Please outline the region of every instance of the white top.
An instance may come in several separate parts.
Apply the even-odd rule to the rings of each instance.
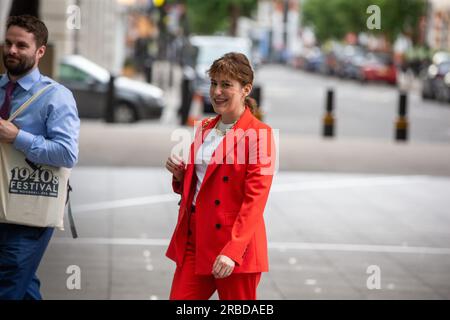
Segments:
[[[211,160],[212,156],[214,152],[221,142],[225,136],[218,133],[216,129],[213,128],[208,134],[205,138],[203,143],[199,148],[196,155],[195,162],[195,171],[197,178],[196,189],[195,194],[193,199],[193,203],[195,206],[197,196],[200,189],[208,166]],[[219,120],[217,127],[220,131],[224,132],[234,126],[234,123],[228,124],[224,124]]]

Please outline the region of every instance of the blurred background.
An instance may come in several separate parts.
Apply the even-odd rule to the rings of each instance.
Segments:
[[[450,299],[450,293],[450,45],[450,0],[37,0],[0,0],[0,44],[4,37],[7,16],[27,13],[40,17],[47,25],[50,35],[47,53],[40,65],[40,70],[68,87],[74,94],[81,119],[80,158],[70,180],[74,190],[71,197],[79,238],[71,239],[70,230],[56,232],[39,270],[44,297],[48,299],[167,299],[175,265],[163,256],[177,219],[178,198],[171,190],[171,178],[164,168],[165,160],[177,143],[181,128],[192,136],[194,120],[214,115],[208,95],[210,82],[205,72],[214,60],[230,50],[245,53],[251,61],[256,73],[252,95],[259,103],[258,117],[277,130],[279,166],[265,214],[269,242],[270,272],[264,275],[259,288],[259,299]],[[79,267],[80,273],[73,273],[73,266]]]

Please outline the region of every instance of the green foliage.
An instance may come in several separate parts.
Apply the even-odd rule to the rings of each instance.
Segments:
[[[409,33],[414,37],[421,16],[425,15],[426,11],[426,0],[305,0],[303,7],[303,20],[305,25],[312,26],[316,33],[317,38],[321,41],[329,39],[341,39],[349,32],[363,32],[379,34],[383,34],[391,41],[395,39],[400,32]],[[381,12],[381,30],[369,30],[365,24],[370,15],[366,11],[370,5],[379,5]]]
[[[415,38],[417,36],[415,33],[419,24],[420,17],[426,14],[426,4],[425,0],[377,0],[376,3],[380,6],[381,12],[382,29],[381,32],[386,34],[389,40],[394,40],[398,34],[402,32],[410,34]]]
[[[238,7],[241,15],[249,16],[251,14],[252,10],[256,8],[257,0],[186,0],[188,11],[188,19],[191,30],[191,32],[199,34],[212,34],[218,32],[227,32],[229,29],[232,22],[231,19],[231,9],[233,5]]]

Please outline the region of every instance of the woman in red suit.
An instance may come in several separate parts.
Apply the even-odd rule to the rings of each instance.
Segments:
[[[235,300],[239,299],[252,300],[256,299],[256,291],[262,272],[268,272],[267,241],[263,214],[272,182],[275,164],[274,158],[275,154],[271,128],[257,119],[253,114],[256,107],[254,100],[248,97],[252,89],[253,71],[249,62],[245,55],[238,53],[229,53],[214,62],[208,72],[211,79],[210,96],[215,112],[219,115],[214,118],[203,120],[195,135],[187,165],[178,156],[170,156],[165,166],[173,175],[172,185],[175,192],[181,194],[178,221],[166,255],[177,264],[169,299],[178,300],[208,300],[217,289],[220,299]]]

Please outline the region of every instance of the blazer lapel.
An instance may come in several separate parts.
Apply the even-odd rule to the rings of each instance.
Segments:
[[[188,162],[185,175],[183,190],[185,192],[190,192],[191,188],[190,188],[195,171],[195,161],[198,150],[207,135],[220,119],[220,116],[216,116],[215,118],[209,119],[205,121],[202,125],[202,127],[197,130],[194,138],[194,142],[191,144]]]
[[[216,169],[220,164],[228,163],[226,161],[227,155],[235,149],[235,147],[239,142],[245,135],[243,134],[238,136],[233,132],[239,129],[243,130],[244,133],[248,128],[252,119],[252,115],[250,110],[246,107],[244,113],[238,121],[232,130],[227,133],[219,145],[214,152],[212,156],[211,161],[208,166],[203,180],[202,185],[203,185]],[[224,150],[224,143],[225,145],[225,152],[223,152],[223,156],[220,155],[216,156],[217,150]],[[214,159],[219,158],[219,163]],[[218,119],[214,124],[217,123]]]

